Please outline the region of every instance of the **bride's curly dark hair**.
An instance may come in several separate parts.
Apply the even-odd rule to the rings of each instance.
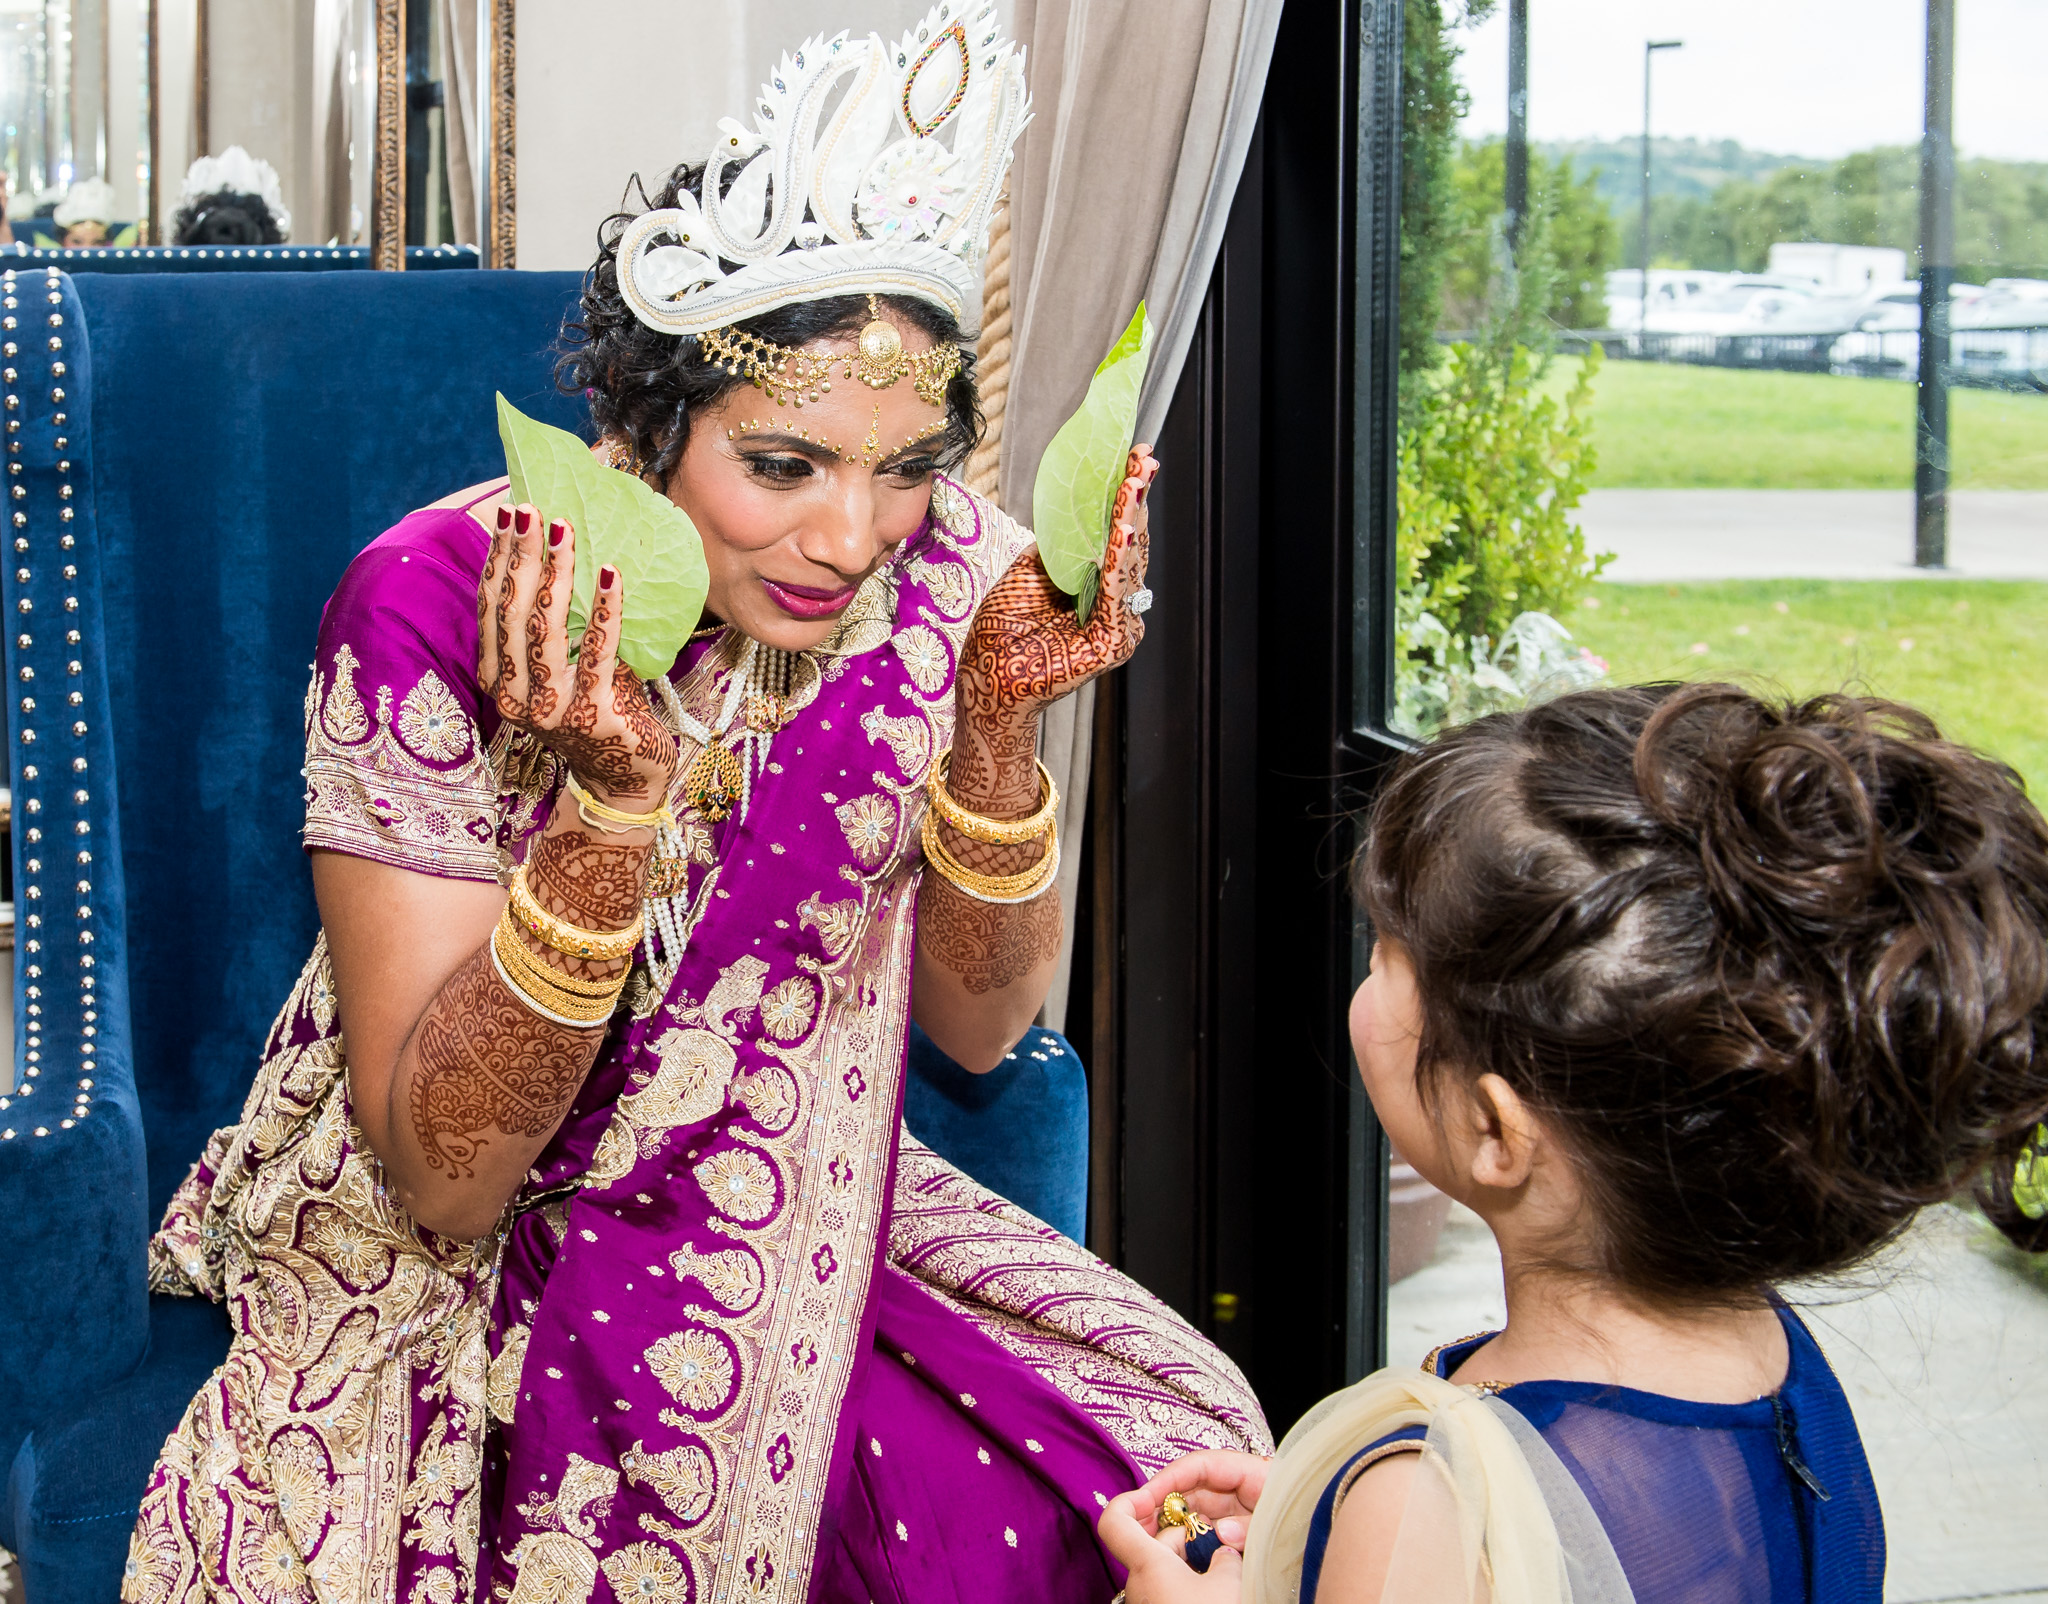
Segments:
[[[585,277],[579,316],[564,324],[555,381],[565,392],[585,394],[597,434],[623,437],[647,471],[665,482],[685,451],[692,416],[748,381],[701,356],[696,338],[664,334],[641,323],[619,291],[617,245],[622,232],[640,212],[621,210],[599,226],[597,258]],[[975,350],[956,321],[941,308],[921,298],[889,295],[877,298],[899,318],[925,333],[933,342],[961,345],[962,362],[946,393],[947,431],[934,443],[940,467],[958,466],[980,442],[984,428],[975,379]],[[791,304],[732,326],[771,342],[792,348],[856,334],[869,317],[867,296],[849,295]],[[650,203],[637,175],[627,193],[639,189],[642,209],[671,207],[684,190],[697,191],[702,165],[678,165]]]
[[[1776,1282],[1847,1268],[1898,1233],[1921,1207],[1975,1186],[1990,1217],[2021,1247],[2048,1249],[2048,1220],[2028,1220],[2012,1199],[2015,1163],[2048,1110],[2048,827],[2012,769],[1944,739],[1928,717],[1898,703],[1845,695],[1774,702],[1727,684],[1595,689],[1463,726],[1403,758],[1374,809],[1357,879],[1365,912],[1410,958],[1423,1011],[1419,1086],[1430,1098],[1448,1075],[1501,1074],[1573,1151],[1595,1226],[1595,1271],[1656,1301],[1744,1301]]]

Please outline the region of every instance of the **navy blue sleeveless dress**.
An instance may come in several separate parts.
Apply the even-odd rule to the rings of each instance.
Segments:
[[[1563,1462],[1606,1530],[1638,1604],[1880,1604],[1885,1564],[1883,1527],[1875,1488],[1845,1394],[1816,1343],[1796,1314],[1778,1307],[1791,1355],[1787,1378],[1776,1394],[1746,1404],[1707,1404],[1596,1383],[1545,1381],[1514,1383],[1497,1394],[1533,1426]],[[1420,1425],[1395,1432],[1361,1450],[1327,1486],[1312,1518],[1302,1574],[1300,1604],[1314,1604],[1336,1509],[1364,1469],[1389,1453],[1417,1451],[1427,1432]],[[1434,1372],[1446,1379],[1495,1332],[1437,1350]]]

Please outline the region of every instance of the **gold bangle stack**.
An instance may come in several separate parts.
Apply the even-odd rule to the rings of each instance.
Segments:
[[[529,932],[544,945],[565,956],[590,961],[610,961],[628,956],[637,945],[646,927],[644,910],[637,914],[631,925],[618,931],[593,931],[568,923],[544,909],[533,896],[527,881],[527,871],[524,867],[511,878],[509,909]]]
[[[939,754],[925,783],[931,809],[950,826],[972,840],[991,845],[1023,845],[1045,837],[1053,828],[1058,799],[1056,784],[1041,760],[1036,763],[1040,786],[1040,807],[1029,817],[1017,820],[999,820],[975,813],[962,806],[945,785],[953,749],[948,748]]]
[[[658,808],[642,813],[626,812],[599,801],[579,782],[572,771],[567,774],[566,787],[585,822],[603,833],[618,834],[634,829],[674,828],[676,821],[671,808],[665,800]]]
[[[970,898],[993,904],[1017,904],[1032,901],[1053,884],[1057,876],[1060,856],[1056,827],[1046,827],[1047,848],[1040,860],[1018,875],[1003,876],[982,875],[966,866],[945,846],[934,811],[926,811],[920,835],[926,860],[950,883]]]
[[[611,1016],[624,989],[629,970],[612,979],[592,980],[567,975],[533,953],[523,940],[508,905],[493,931],[492,956],[500,978],[534,1012],[556,1023],[579,1030],[603,1025]]]

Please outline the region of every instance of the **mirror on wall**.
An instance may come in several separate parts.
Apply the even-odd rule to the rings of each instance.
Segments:
[[[511,0],[0,0],[0,177],[5,177],[7,225],[13,239],[46,246],[287,243],[378,247],[381,266],[404,245],[476,244],[498,265],[510,265],[509,173],[493,181],[491,152],[509,146]]]

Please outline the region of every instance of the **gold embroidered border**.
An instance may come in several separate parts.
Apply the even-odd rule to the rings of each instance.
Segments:
[[[900,1138],[888,1244],[891,1261],[935,1297],[949,1304],[1083,1408],[1149,1473],[1187,1453],[1210,1447],[1270,1454],[1273,1441],[1255,1395],[1236,1366],[1165,1303],[1025,1211],[981,1187],[904,1131]]]
[[[336,653],[332,684],[316,669],[306,701],[306,845],[456,878],[500,878],[499,828],[502,810],[500,784],[472,720],[443,682],[430,672],[407,691],[394,717],[391,687],[379,687],[373,725],[354,684],[358,663],[346,643]]]

